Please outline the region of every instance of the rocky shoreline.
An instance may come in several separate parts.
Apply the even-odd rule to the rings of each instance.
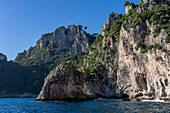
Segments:
[[[5,95],[0,95],[0,98],[37,98],[38,95],[26,93],[24,94],[19,94]]]

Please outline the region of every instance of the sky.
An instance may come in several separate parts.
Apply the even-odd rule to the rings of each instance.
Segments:
[[[109,15],[109,13],[116,12],[119,14],[124,14],[125,12],[124,4],[125,0],[0,0],[0,53],[7,55],[8,60],[14,60],[18,53],[22,52],[30,48],[30,46],[35,46],[38,39],[40,39],[42,34],[52,32],[57,28],[61,26],[76,25],[81,25],[89,27],[86,31],[91,34],[94,33],[100,33],[101,26],[103,26]],[[139,4],[140,0],[129,0],[130,2],[134,2],[135,4]]]

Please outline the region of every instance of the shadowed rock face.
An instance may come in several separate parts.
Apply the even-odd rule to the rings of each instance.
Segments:
[[[75,70],[74,69],[71,63],[69,63],[64,66],[63,64],[59,66],[53,71],[52,70],[50,74],[46,79],[44,85],[39,95],[36,100],[40,101],[51,100],[69,101],[84,100],[90,99],[89,96],[86,95],[83,90],[83,86],[84,80],[82,78],[82,73],[79,72]]]
[[[7,61],[7,58],[4,54],[0,53],[0,61],[4,60]]]

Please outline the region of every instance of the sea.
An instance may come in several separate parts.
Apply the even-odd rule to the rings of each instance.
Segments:
[[[43,102],[35,101],[35,98],[0,98],[0,113],[170,113],[170,103],[163,103],[143,102],[138,102],[132,101],[134,102],[127,101],[123,101],[119,99],[98,99],[90,101],[72,102]]]

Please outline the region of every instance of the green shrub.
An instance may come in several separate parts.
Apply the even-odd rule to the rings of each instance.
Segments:
[[[103,38],[101,34],[97,36],[94,42],[94,44],[96,44],[102,42]]]
[[[51,35],[54,33],[52,32],[50,33],[46,33],[42,35],[42,37],[46,36]],[[61,28],[61,27],[60,26],[60,28]]]
[[[139,6],[140,7],[142,7],[143,2],[144,4],[143,0],[141,0]]]
[[[162,50],[162,46],[156,43],[155,44],[155,48],[160,50],[161,48]]]
[[[156,14],[152,15],[152,17],[150,19],[150,21],[158,21],[159,20],[159,16]]]
[[[109,16],[114,17],[115,13],[113,12],[109,14],[111,15]]]
[[[136,57],[136,53],[133,53],[133,59],[134,61]]]
[[[145,46],[142,42],[138,42],[137,45],[136,50],[138,50],[138,48],[144,49],[145,47]]]
[[[106,46],[103,47],[104,50],[106,50],[110,48],[107,44]]]
[[[78,28],[82,29],[84,27],[81,25],[77,25]]]
[[[128,16],[132,15],[132,13],[130,9],[128,12]]]
[[[164,42],[169,43],[170,43],[170,36],[166,36],[166,41]]]
[[[124,6],[127,7],[125,6],[132,4],[128,1],[125,1]]]
[[[161,56],[156,58],[157,61],[162,60],[163,61],[162,57]]]
[[[136,14],[136,12],[138,8],[139,7],[137,7],[133,9],[133,14]]]
[[[165,47],[162,51],[162,52],[166,52],[166,51]]]
[[[84,68],[84,73],[85,75],[89,75],[91,70],[89,67],[85,67],[87,68]]]
[[[155,34],[160,34],[161,28],[160,26],[156,26],[156,29],[154,31]]]
[[[85,26],[84,29],[85,30],[89,27]]]
[[[161,0],[156,0],[154,1],[158,4],[161,3]]]

